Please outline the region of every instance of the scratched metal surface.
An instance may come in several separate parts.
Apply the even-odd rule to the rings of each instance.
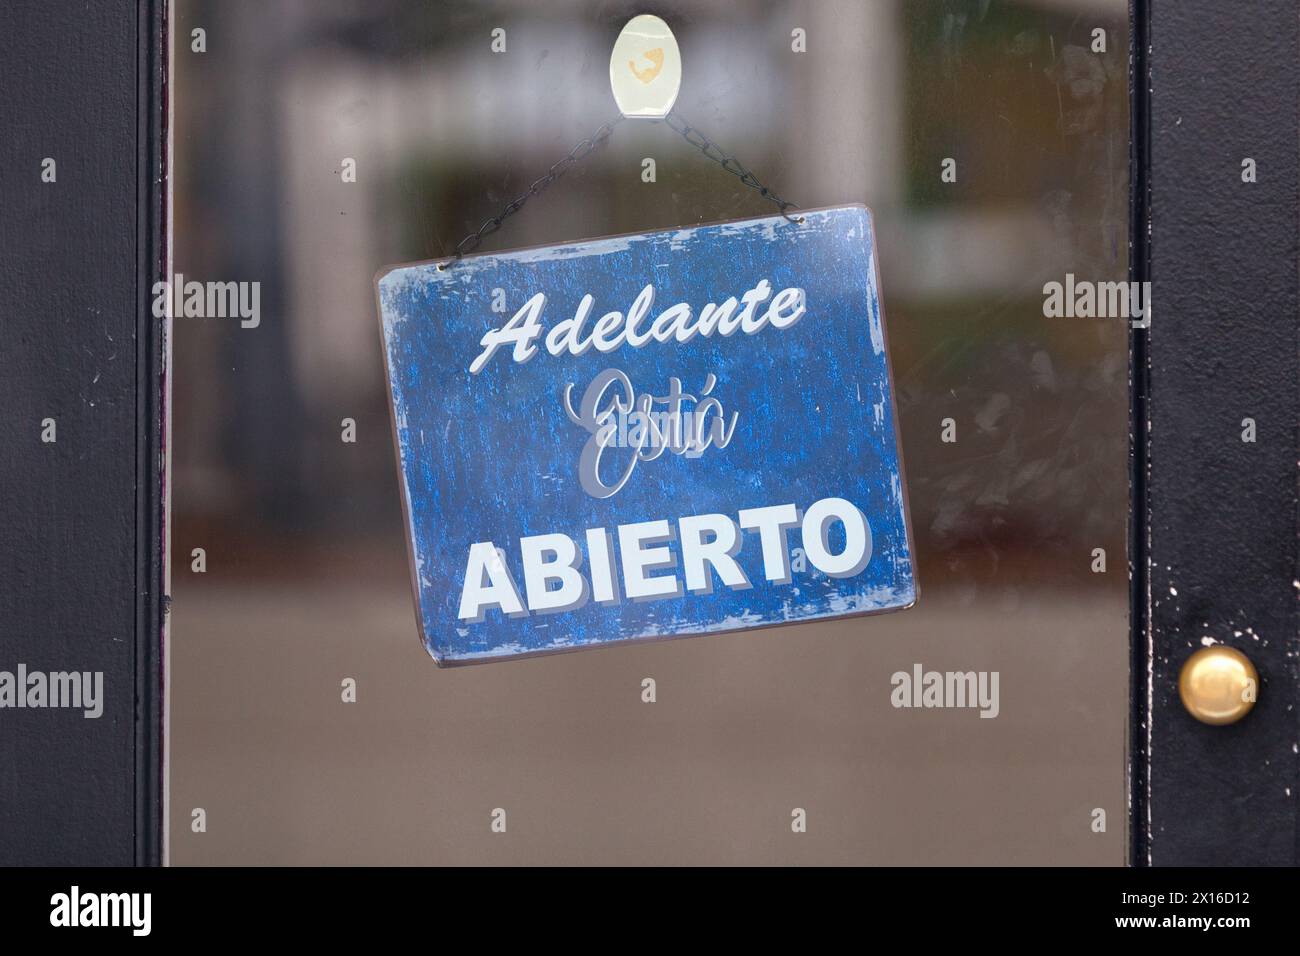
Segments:
[[[776,217],[568,244],[468,259],[442,271],[434,263],[394,267],[377,282],[418,610],[426,648],[438,662],[465,662],[655,637],[706,633],[907,607],[916,593],[870,216],[861,205],[808,212],[802,225]],[[856,576],[833,579],[808,564],[785,585],[764,578],[758,532],[746,532],[736,559],[754,587],[656,600],[586,605],[571,611],[511,618],[492,608],[477,624],[457,620],[469,545],[490,540],[503,549],[515,582],[523,582],[516,543],[521,536],[561,531],[581,543],[585,529],[693,515],[793,503],[800,509],[829,496],[847,498],[867,516],[873,541],[870,561]],[[543,333],[574,314],[585,292],[596,298],[586,330],[607,310],[626,311],[646,283],[656,286],[655,304],[645,324],[672,303],[686,302],[695,310],[752,288],[762,277],[776,290],[803,287],[809,311],[788,328],[629,347],[625,342],[613,352],[551,355],[544,346],[528,363],[514,363],[506,346],[475,375],[468,371],[486,331],[501,326],[538,290],[548,295],[541,319]],[[731,444],[692,458],[670,454],[637,464],[628,483],[610,498],[587,495],[574,472],[589,434],[568,418],[561,401],[567,383],[578,396],[598,373],[611,366],[624,370],[638,391],[663,394],[674,375],[688,392],[697,392],[711,372],[719,379],[713,394],[738,421]],[[491,311],[494,289],[505,290],[507,313]],[[839,523],[828,534],[832,552],[844,547]],[[788,548],[800,547],[798,528],[789,531]]]

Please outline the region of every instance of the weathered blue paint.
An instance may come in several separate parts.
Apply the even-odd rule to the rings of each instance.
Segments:
[[[723,631],[908,607],[916,590],[870,215],[862,206],[806,212],[800,225],[779,216],[474,257],[440,269],[432,262],[383,271],[377,283],[418,615],[426,648],[439,663],[469,662],[639,639]],[[758,532],[745,531],[735,559],[753,586],[733,591],[710,570],[713,592],[608,604],[590,601],[572,610],[511,616],[491,607],[477,624],[458,619],[470,545],[491,540],[500,550],[521,594],[526,589],[518,541],[524,536],[562,532],[578,543],[583,572],[588,566],[586,530],[698,515],[794,503],[801,511],[829,496],[855,503],[870,524],[871,556],[864,569],[850,577],[830,577],[800,558],[800,528],[791,528],[786,542],[795,567],[789,584],[767,580]],[[566,415],[562,395],[571,383],[576,407],[591,380],[608,367],[624,371],[638,393],[666,394],[672,377],[698,397],[711,372],[725,416],[738,415],[731,443],[693,457],[669,453],[637,464],[625,486],[610,497],[595,498],[578,479],[579,457],[591,435]],[[644,344],[574,355],[548,352],[545,334],[574,315],[585,293],[595,298],[583,335],[609,310],[625,313],[647,283],[655,287],[655,301],[639,332],[674,303],[687,303],[697,320],[702,307],[748,291],[762,278],[778,291],[802,288],[807,312],[789,327]],[[506,344],[471,375],[485,332],[503,327],[538,291],[546,294],[536,355],[519,364]],[[603,477],[620,467],[632,450],[611,448]],[[843,525],[829,525],[830,551],[845,547]],[[654,573],[684,575],[674,542],[675,568]]]

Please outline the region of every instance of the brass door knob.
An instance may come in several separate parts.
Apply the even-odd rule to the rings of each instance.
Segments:
[[[1223,725],[1237,722],[1252,709],[1258,694],[1259,680],[1257,671],[1246,655],[1237,649],[1221,645],[1203,648],[1193,653],[1183,665],[1179,678],[1179,692],[1182,702],[1189,713],[1198,720],[1206,724]]]

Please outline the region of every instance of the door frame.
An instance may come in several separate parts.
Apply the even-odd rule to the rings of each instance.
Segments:
[[[1300,164],[1295,117],[1300,95],[1300,17],[1295,4],[1275,4],[1250,12],[1211,0],[1142,0],[1132,6],[1132,278],[1151,282],[1151,329],[1133,332],[1132,501],[1132,567],[1131,862],[1135,865],[1281,865],[1297,863],[1298,731],[1300,727],[1300,552],[1297,535],[1297,428],[1300,424],[1300,279]],[[1189,716],[1177,695],[1178,673],[1185,659],[1206,640],[1237,647],[1249,656],[1262,678],[1257,705],[1239,724],[1208,727]],[[1244,183],[1242,162],[1254,159],[1257,181]],[[1246,417],[1255,421],[1257,440],[1242,441]]]

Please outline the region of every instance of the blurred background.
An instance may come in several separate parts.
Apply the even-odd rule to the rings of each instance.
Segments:
[[[173,331],[170,850],[172,863],[1123,863],[1127,689],[1127,330],[1125,320],[1043,318],[1044,282],[1127,280],[1128,13],[1125,0],[727,0],[631,3],[620,0],[174,0],[173,269],[188,279],[261,282],[261,323],[176,317]],[[443,256],[616,112],[608,84],[609,49],[626,19],[649,11],[674,28],[684,60],[678,110],[780,194],[806,208],[861,202],[873,209],[922,597],[912,611],[440,671],[424,653],[415,624],[372,283],[381,266]],[[659,122],[631,121],[484,242],[486,251],[770,213],[771,206]],[[890,674],[919,662],[929,669],[1001,671],[1001,714],[890,708]],[[641,678],[656,678],[658,703],[641,703]],[[508,811],[508,833],[489,832],[494,808]],[[807,810],[808,833],[791,833],[792,808]],[[356,704],[339,700],[344,678],[357,680]],[[657,182],[641,181],[642,158],[656,159]],[[943,418],[956,421],[957,442],[940,442]],[[342,419],[355,419],[357,442],[341,441]],[[191,571],[192,549],[205,549],[206,572]],[[940,181],[946,158],[956,159],[957,182]],[[193,809],[204,808],[207,832],[192,831]],[[806,32],[806,53],[791,50],[794,29]],[[491,51],[495,28],[505,30],[506,52]],[[1106,810],[1106,832],[1094,832],[1094,808]]]

